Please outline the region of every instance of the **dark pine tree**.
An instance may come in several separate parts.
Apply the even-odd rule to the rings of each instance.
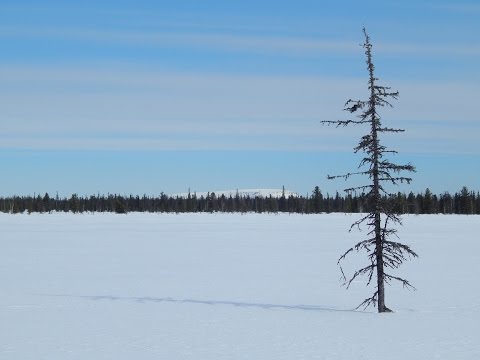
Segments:
[[[315,187],[312,194],[313,208],[313,212],[315,213],[319,213],[323,211],[323,196],[320,190],[319,186],[315,186]]]
[[[336,176],[328,176],[329,179],[340,178],[348,179],[351,175],[363,175],[368,177],[370,181],[367,185],[346,189],[347,194],[361,192],[366,198],[369,213],[365,216],[351,225],[350,229],[364,225],[368,227],[368,238],[361,241],[349,249],[339,258],[338,262],[348,288],[357,277],[364,275],[368,277],[367,286],[376,278],[376,289],[372,296],[364,300],[357,308],[366,308],[371,305],[377,306],[379,312],[392,312],[385,304],[385,284],[395,280],[400,282],[404,287],[413,288],[408,280],[391,274],[386,270],[398,268],[408,257],[418,257],[409,246],[389,239],[396,234],[396,229],[391,227],[391,224],[401,224],[401,219],[388,199],[392,195],[383,188],[385,183],[397,184],[403,182],[410,183],[412,178],[401,176],[402,171],[412,172],[416,169],[411,165],[398,165],[387,160],[385,156],[396,152],[386,148],[380,141],[380,135],[384,133],[397,133],[405,130],[385,127],[381,125],[381,117],[378,111],[382,107],[392,107],[388,99],[397,99],[399,93],[387,87],[378,85],[374,72],[375,68],[372,57],[372,47],[369,37],[364,27],[363,31],[365,39],[363,46],[365,50],[366,60],[369,78],[368,83],[369,96],[368,100],[348,100],[345,105],[345,110],[351,113],[359,113],[356,120],[323,121],[324,124],[340,126],[357,125],[365,125],[369,127],[369,133],[363,136],[354,150],[355,153],[360,152],[364,155],[357,172]],[[358,270],[348,279],[344,275],[340,264],[350,252],[365,250],[368,254],[369,264]]]

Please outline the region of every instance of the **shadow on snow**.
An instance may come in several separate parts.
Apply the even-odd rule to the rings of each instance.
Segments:
[[[351,309],[338,309],[329,307],[314,305],[302,305],[304,304],[294,305],[270,304],[219,300],[208,300],[186,299],[177,299],[170,297],[132,297],[110,296],[79,295],[57,294],[37,294],[42,296],[61,297],[80,298],[98,301],[102,300],[119,301],[128,301],[140,303],[171,303],[186,304],[217,305],[226,305],[243,308],[259,308],[267,310],[292,310],[311,311],[334,312],[344,312],[367,313],[367,311],[363,311]]]

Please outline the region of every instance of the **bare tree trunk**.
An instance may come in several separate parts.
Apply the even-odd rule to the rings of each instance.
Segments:
[[[369,104],[371,111],[370,117],[372,142],[371,143],[372,158],[373,196],[375,213],[374,218],[375,250],[377,277],[377,308],[379,313],[390,311],[385,304],[385,283],[383,253],[383,238],[381,222],[381,214],[382,210],[379,173],[379,153],[378,122],[376,117],[375,84],[374,67],[369,50],[367,53],[367,62],[369,73],[369,79],[370,95]]]
[[[346,251],[338,260],[339,264],[352,251],[366,250],[369,257],[370,263],[354,272],[348,281],[343,272],[347,289],[358,276],[367,275],[369,285],[376,275],[377,283],[377,288],[373,295],[362,302],[357,308],[377,305],[379,313],[392,312],[385,304],[385,284],[393,280],[398,281],[406,288],[414,288],[407,280],[385,272],[386,268],[397,269],[407,257],[417,257],[418,255],[407,245],[388,240],[390,235],[396,235],[396,229],[387,226],[389,222],[396,224],[401,224],[401,220],[388,204],[383,201],[383,196],[390,197],[394,195],[387,192],[382,184],[387,183],[396,184],[405,182],[410,183],[412,179],[408,177],[392,175],[404,171],[414,172],[415,168],[411,164],[399,165],[391,162],[384,157],[385,153],[396,154],[396,151],[389,150],[380,143],[379,135],[383,133],[396,133],[403,132],[403,129],[388,128],[381,125],[381,118],[377,111],[379,107],[392,107],[387,98],[397,99],[398,91],[391,91],[389,87],[377,85],[377,79],[374,74],[374,65],[372,59],[372,46],[367,33],[364,28],[365,41],[363,45],[365,51],[367,67],[369,75],[368,84],[370,95],[368,100],[347,100],[344,110],[351,112],[363,111],[356,117],[360,120],[349,120],[323,121],[324,124],[333,124],[337,126],[360,125],[366,124],[370,125],[370,132],[362,137],[354,149],[355,153],[361,151],[366,155],[360,163],[359,168],[366,165],[367,169],[343,175],[328,176],[329,179],[340,178],[348,179],[351,175],[365,175],[371,180],[370,184],[350,188],[345,190],[349,193],[360,191],[366,195],[370,209],[369,214],[352,224],[350,230],[354,227],[359,227],[364,221],[371,230],[368,238],[361,241]],[[382,214],[384,218],[384,225],[382,229]]]
[[[377,275],[377,289],[378,293],[377,302],[377,308],[379,313],[386,312],[391,312],[391,310],[386,307],[385,302],[385,283],[383,253],[383,243],[381,229],[381,218],[380,213],[377,212],[375,215],[375,239],[376,249],[375,251],[376,255],[376,259],[377,267],[376,265]]]

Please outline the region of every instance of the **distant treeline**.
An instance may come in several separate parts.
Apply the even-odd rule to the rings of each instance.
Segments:
[[[337,193],[333,196],[328,194],[324,195],[317,185],[310,196],[255,197],[238,195],[233,196],[217,195],[212,192],[198,198],[194,192],[185,197],[169,196],[162,193],[157,197],[144,196],[100,195],[84,197],[74,194],[69,198],[51,197],[47,192],[45,195],[0,197],[0,211],[6,213],[37,212],[41,213],[57,211],[78,213],[89,212],[113,212],[117,213],[140,212],[180,213],[191,212],[254,212],[259,213],[268,212],[275,213],[279,212],[300,213],[306,214],[339,212],[346,213],[357,213],[370,211],[370,207],[364,195],[341,195]],[[411,191],[408,195],[400,192],[393,196],[384,199],[396,213],[404,214],[480,214],[480,193],[471,191],[464,187],[458,192],[452,195],[447,192],[439,195],[434,194],[428,189],[424,192],[416,194]]]

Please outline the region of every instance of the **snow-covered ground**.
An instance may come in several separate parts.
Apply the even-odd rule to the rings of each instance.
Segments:
[[[398,274],[410,279],[419,290],[412,292],[395,286],[387,287],[387,305],[397,312],[390,314],[377,314],[373,308],[366,312],[352,310],[370,291],[361,280],[349,290],[342,289],[336,261],[339,255],[364,234],[347,232],[348,226],[358,216],[338,214],[321,215],[225,214],[130,214],[126,215],[100,214],[0,215],[0,359],[12,360],[125,359],[207,360],[248,359],[268,360],[331,359],[480,359],[480,242],[477,235],[480,224],[479,216],[407,216],[399,234],[421,257],[402,266]],[[347,259],[350,270],[366,260],[360,253]]]

